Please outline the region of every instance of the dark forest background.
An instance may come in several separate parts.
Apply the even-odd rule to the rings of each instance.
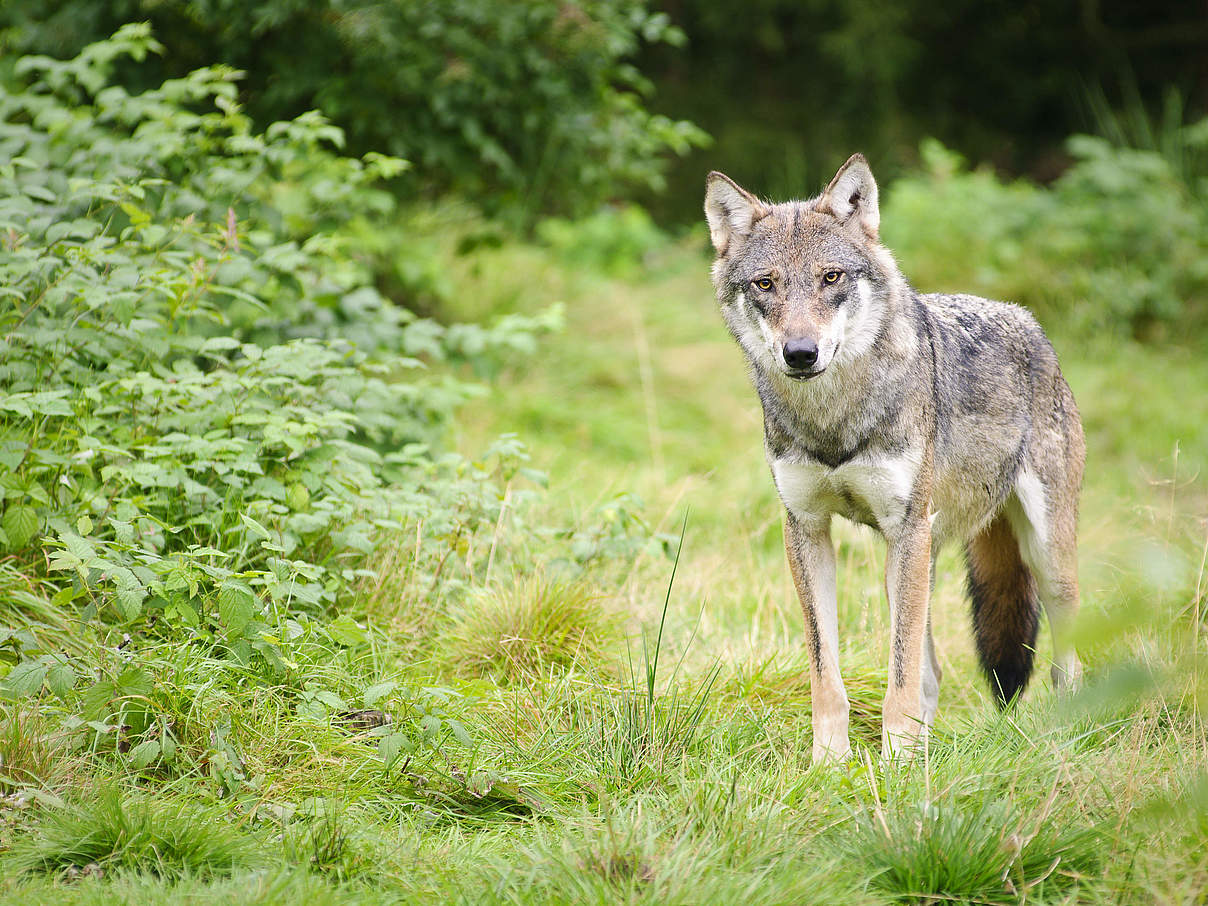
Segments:
[[[664,225],[697,219],[702,172],[717,167],[775,197],[811,193],[851,150],[862,149],[890,179],[917,164],[920,140],[933,136],[971,161],[1047,183],[1071,163],[1063,142],[1072,132],[1102,133],[1117,142],[1155,146],[1164,133],[1208,110],[1208,4],[1201,2],[986,0],[846,0],[748,0],[739,4],[697,0],[503,3],[342,0],[52,0],[38,4],[8,3],[0,15],[7,57],[26,52],[68,57],[129,21],[148,20],[168,52],[120,73],[131,88],[143,88],[219,61],[245,71],[239,99],[261,126],[318,107],[346,131],[351,153],[377,150],[406,157],[418,165],[404,191],[432,195],[453,189],[492,211],[520,212],[525,223],[543,213],[578,213],[598,202],[636,195]],[[686,155],[669,167],[651,165],[651,152],[670,149]]]

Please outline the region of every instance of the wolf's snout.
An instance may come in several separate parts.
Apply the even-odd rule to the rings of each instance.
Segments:
[[[813,368],[818,359],[819,351],[817,343],[812,339],[805,337],[789,339],[783,346],[783,356],[786,364],[791,368],[797,370],[804,370]]]

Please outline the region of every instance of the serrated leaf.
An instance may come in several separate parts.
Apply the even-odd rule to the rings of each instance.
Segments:
[[[152,739],[143,742],[131,749],[128,756],[132,768],[139,771],[144,769],[158,759],[161,749],[159,740]]]
[[[218,600],[220,620],[231,636],[240,636],[254,615],[255,609],[255,597],[250,588],[240,583],[227,582],[220,588]]]
[[[337,644],[349,647],[366,642],[367,638],[365,631],[350,617],[346,614],[342,614],[330,623],[327,627],[328,633]]]
[[[71,532],[61,532],[60,538],[67,550],[86,565],[91,565],[97,558],[95,547],[87,540]]]
[[[28,400],[31,409],[42,414],[56,416],[70,416],[74,414],[72,407],[63,397],[67,395],[68,391],[47,391],[32,394]]]
[[[16,697],[32,696],[41,691],[48,671],[47,665],[39,661],[25,661],[14,667],[5,678],[3,683],[4,687]]]
[[[314,694],[316,700],[333,709],[339,710],[343,710],[347,709],[347,704],[339,695],[327,690],[320,690]]]
[[[199,352],[203,353],[220,352],[233,350],[241,347],[241,342],[233,337],[225,336],[220,336],[207,339],[201,346]]]
[[[47,672],[45,682],[50,691],[60,698],[65,698],[74,686],[78,676],[69,663],[59,663],[50,667]]]
[[[271,533],[264,526],[254,519],[246,514],[241,513],[240,518],[244,525],[250,529],[255,535],[265,540],[271,539]]]
[[[386,768],[391,767],[404,752],[409,753],[414,750],[414,743],[409,734],[403,730],[383,737],[378,744],[378,751]]]
[[[147,592],[135,579],[133,584],[119,582],[115,590],[115,596],[120,610],[124,619],[133,620],[141,613],[142,603],[146,596]]]
[[[363,703],[366,708],[374,708],[380,700],[391,693],[399,684],[393,681],[387,681],[370,686],[366,689],[363,695]]]
[[[426,739],[433,739],[439,732],[442,725],[442,719],[434,715],[425,715],[420,721],[420,726],[424,733]]]
[[[474,748],[473,741],[464,727],[460,722],[454,719],[446,719],[445,723],[448,727],[457,741],[463,746],[468,749]]]
[[[93,529],[93,524],[91,519],[87,514],[80,516],[76,523],[76,528],[80,535],[85,536],[90,535]]]
[[[31,507],[24,505],[16,505],[7,507],[0,523],[7,537],[11,549],[20,549],[25,547],[38,531],[40,527],[40,520],[36,511]]]

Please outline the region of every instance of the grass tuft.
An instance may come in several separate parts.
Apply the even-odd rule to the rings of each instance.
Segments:
[[[0,793],[9,793],[25,787],[45,787],[54,785],[65,774],[64,746],[57,741],[48,728],[46,718],[36,712],[27,711],[12,705],[1,705],[0,710]]]
[[[11,864],[21,873],[54,873],[73,870],[105,871],[117,868],[152,874],[161,877],[219,877],[262,862],[260,850],[254,840],[220,820],[212,810],[186,803],[167,805],[127,797],[111,787],[90,798],[48,811],[30,836],[24,838],[12,849]]]
[[[956,803],[922,802],[891,811],[880,807],[859,818],[849,851],[857,855],[869,884],[901,902],[949,902],[1012,903],[1029,894],[1067,888],[1098,863],[1099,835],[1091,829],[1066,825],[1059,828],[1045,822],[1028,834],[1007,803],[992,799],[977,806]]]
[[[509,682],[538,680],[556,671],[577,665],[596,669],[608,659],[610,650],[621,642],[621,620],[602,595],[581,581],[562,581],[535,574],[486,589],[472,597],[457,614],[448,635],[449,661],[461,670],[479,675],[493,676]]]

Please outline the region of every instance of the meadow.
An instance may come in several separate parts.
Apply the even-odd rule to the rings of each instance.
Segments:
[[[403,168],[391,158],[339,156],[328,124],[310,114],[261,135],[230,106],[195,120],[179,99],[227,96],[222,72],[208,72],[147,99],[96,94],[135,135],[48,101],[69,71],[43,62],[44,81],[2,137],[22,150],[3,170],[6,204],[3,422],[2,690],[0,705],[0,903],[1194,903],[1208,897],[1208,743],[1202,710],[1208,688],[1208,426],[1200,294],[1167,298],[1205,242],[1193,216],[1138,208],[1126,224],[1095,205],[1165,189],[1188,211],[1198,211],[1154,161],[1091,145],[1071,178],[1053,190],[1001,182],[930,147],[929,169],[886,186],[884,238],[917,288],[1010,295],[1032,304],[1051,335],[1082,412],[1089,445],[1080,534],[1082,692],[1060,700],[1047,683],[1048,640],[1042,629],[1036,679],[1016,709],[999,714],[974,662],[959,550],[941,557],[933,609],[943,681],[936,731],[915,761],[885,764],[878,753],[888,637],[883,545],[873,533],[837,520],[840,642],[857,746],[849,763],[811,768],[808,676],[799,610],[781,547],[780,511],[763,457],[758,404],[713,300],[704,226],[672,237],[635,207],[539,224],[530,239],[502,232],[455,203],[398,209],[373,187]],[[372,268],[406,284],[439,320],[397,313],[365,277]],[[1122,261],[1136,230],[1158,220],[1171,227],[1159,249]],[[79,146],[109,154],[105,167],[79,168]]]
[[[1208,384],[1208,363],[1188,352],[1131,345],[1106,351],[1055,337],[1088,427],[1089,463],[1081,523],[1086,692],[1062,703],[1047,685],[1043,636],[1037,681],[1015,711],[999,716],[973,661],[959,551],[942,558],[934,618],[944,676],[939,724],[924,758],[909,765],[882,765],[877,750],[888,638],[881,543],[869,531],[838,523],[841,641],[860,754],[846,766],[810,768],[808,679],[798,609],[783,558],[778,506],[762,459],[759,415],[738,354],[714,310],[701,234],[628,262],[617,277],[543,246],[515,244],[448,262],[457,314],[565,303],[566,327],[527,358],[497,374],[461,420],[457,447],[478,450],[501,432],[520,431],[550,488],[528,505],[532,525],[584,525],[596,518],[641,521],[644,547],[567,579],[552,562],[482,578],[462,606],[435,613],[399,582],[409,548],[405,536],[381,553],[376,574],[350,609],[364,628],[350,646],[303,648],[306,700],[232,674],[184,643],[145,644],[139,655],[156,708],[180,728],[222,720],[230,735],[192,770],[168,779],[106,754],[62,746],[56,715],[5,705],[5,902],[827,902],[1195,902],[1208,885],[1206,751],[1203,718],[1205,427],[1184,392]],[[419,708],[434,736],[387,764],[368,726],[339,715],[366,708],[387,713]]]

